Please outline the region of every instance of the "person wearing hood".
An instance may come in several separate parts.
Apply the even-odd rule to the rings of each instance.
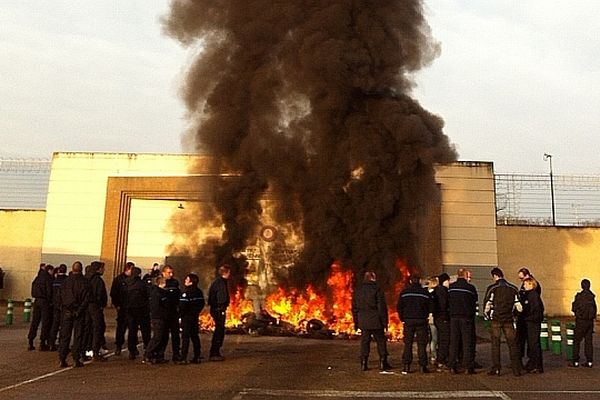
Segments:
[[[581,282],[582,291],[576,294],[572,307],[572,311],[575,316],[575,328],[573,346],[573,360],[570,366],[575,367],[579,367],[581,341],[585,340],[584,352],[586,359],[584,366],[591,368],[593,364],[593,339],[594,323],[597,313],[597,306],[595,300],[595,294],[590,290],[591,284],[588,279],[583,279]]]

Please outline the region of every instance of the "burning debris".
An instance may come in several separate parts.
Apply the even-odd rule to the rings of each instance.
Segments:
[[[188,70],[182,94],[188,110],[190,125],[186,140],[199,152],[214,156],[211,173],[240,175],[235,179],[223,179],[216,191],[214,204],[195,214],[185,213],[186,223],[190,225],[190,239],[199,226],[223,226],[218,246],[211,242],[213,266],[254,245],[266,226],[284,228],[301,242],[296,260],[281,274],[272,266],[281,286],[265,298],[264,307],[273,317],[288,313],[280,307],[299,308],[285,320],[296,326],[300,321],[325,320],[321,315],[311,315],[303,308],[317,301],[321,312],[330,311],[326,325],[337,332],[347,332],[351,323],[349,303],[353,276],[360,276],[368,268],[376,271],[380,281],[391,293],[404,276],[395,265],[399,259],[416,268],[421,265],[419,226],[426,224],[429,205],[439,202],[434,173],[435,165],[455,161],[456,153],[442,129],[443,119],[426,111],[409,95],[414,84],[410,75],[431,62],[439,52],[439,45],[431,39],[421,0],[228,0],[214,1],[172,0],[170,12],[163,20],[166,33],[188,47],[197,49],[197,55]],[[348,289],[337,298],[329,292],[339,284],[331,281],[330,268],[335,262],[335,271],[348,274],[340,285]],[[209,241],[196,241],[197,252],[204,252]],[[264,199],[267,193],[274,200],[266,213]],[[296,301],[288,304],[281,291]],[[192,165],[189,172],[197,172],[200,168]]]

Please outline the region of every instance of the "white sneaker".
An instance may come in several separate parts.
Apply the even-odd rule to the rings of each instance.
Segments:
[[[94,354],[92,350],[88,350],[90,351],[86,351],[85,354],[88,357],[93,357]]]

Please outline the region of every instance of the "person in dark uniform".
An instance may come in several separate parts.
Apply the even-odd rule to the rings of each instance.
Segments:
[[[526,346],[528,341],[527,323],[525,321],[522,313],[518,315],[516,323],[516,331],[519,353],[521,360],[526,354],[528,358],[532,358],[531,350]],[[530,278],[534,280],[536,284],[536,291],[540,297],[542,293],[540,283],[533,277],[528,268],[523,267],[518,270],[518,277],[521,282],[521,285],[519,289],[519,298],[522,304],[524,305],[526,294],[526,290],[524,284],[525,279],[529,279]]]
[[[149,289],[145,282],[141,280],[141,269],[134,266],[129,271],[130,275],[125,281],[125,288],[119,289],[123,291],[121,308],[122,308],[126,318],[128,333],[127,346],[130,360],[134,360],[139,353],[137,349],[138,341],[138,330],[141,331],[144,346],[146,348],[151,338],[151,332],[149,312]]]
[[[573,348],[573,360],[570,367],[579,367],[580,363],[580,349],[581,341],[585,339],[585,345],[584,350],[586,361],[583,365],[590,368],[593,366],[593,339],[594,323],[597,313],[597,306],[595,300],[595,294],[590,290],[591,284],[588,279],[583,279],[581,282],[582,291],[576,294],[572,307],[572,311],[576,317]]]
[[[91,292],[88,280],[83,277],[82,272],[82,266],[81,262],[77,261],[72,264],[71,272],[61,287],[60,293],[61,303],[61,311],[62,315],[60,333],[59,356],[60,368],[69,367],[66,361],[67,353],[71,352],[76,367],[83,367],[83,320],[86,313]],[[72,335],[73,337],[73,344],[69,350]]]
[[[422,287],[420,283],[420,278],[417,274],[410,277],[409,285],[401,293],[398,300],[397,307],[398,316],[404,325],[404,341],[403,364],[402,374],[409,374],[413,356],[413,342],[416,335],[419,362],[421,373],[430,373],[427,367],[428,361],[426,349],[428,340],[428,320],[429,314],[433,312],[433,300],[428,290]]]
[[[104,343],[105,328],[104,309],[107,305],[108,299],[106,287],[102,277],[104,270],[104,263],[100,261],[93,261],[91,264],[91,274],[90,281],[91,295],[88,307],[88,314],[91,321],[92,345],[93,357],[95,361],[106,361],[107,359],[103,357],[100,351]]]
[[[517,343],[516,334],[514,327],[514,315],[523,311],[519,298],[518,288],[505,280],[503,272],[500,268],[496,267],[491,270],[491,274],[495,282],[487,288],[484,300],[484,314],[487,319],[492,321],[491,328],[492,364],[492,369],[487,373],[490,375],[500,375],[500,345],[501,335],[503,331],[508,346],[512,369],[514,376],[520,376],[522,365]]]
[[[111,285],[110,294],[112,304],[117,311],[115,338],[115,355],[120,355],[123,346],[125,342],[125,334],[128,324],[126,311],[123,306],[126,287],[126,281],[131,275],[131,270],[136,265],[132,262],[127,262],[122,273],[121,273],[114,278]]]
[[[40,351],[50,351],[49,339],[52,322],[52,287],[53,279],[49,272],[51,265],[47,265],[42,263],[36,277],[32,283],[31,294],[34,299],[32,313],[32,319],[28,335],[28,351],[35,350],[34,341],[37,335],[38,328],[41,321],[40,344]]]
[[[439,284],[435,287],[433,292],[434,310],[433,314],[435,327],[437,328],[438,340],[437,358],[436,362],[438,368],[443,368],[448,366],[448,360],[450,341],[450,321],[448,297],[448,291],[450,279],[449,275],[447,273],[443,273],[438,276]]]
[[[209,356],[209,361],[223,361],[224,359],[221,353],[221,349],[223,345],[225,333],[226,311],[229,305],[230,299],[227,281],[231,274],[229,265],[221,265],[218,270],[218,277],[212,283],[209,289],[208,298],[208,303],[210,307],[210,312],[215,324],[215,329],[213,334]]]
[[[65,264],[61,264],[57,269],[56,267],[57,273],[52,284],[52,294],[53,318],[52,325],[49,337],[50,351],[58,351],[57,340],[60,327],[61,315],[61,310],[60,289],[62,285],[67,278],[67,267]]]
[[[360,351],[361,369],[364,371],[368,370],[368,360],[370,352],[370,346],[371,338],[375,339],[379,356],[379,366],[381,371],[391,369],[391,365],[388,363],[387,340],[385,335],[388,325],[388,310],[385,296],[383,292],[376,282],[376,274],[372,271],[367,271],[364,275],[363,283],[355,291],[352,300],[352,312],[354,324],[356,330],[361,329],[361,340]]]
[[[171,337],[172,357],[172,362],[177,362],[181,359],[180,350],[180,331],[178,307],[180,295],[181,293],[178,281],[173,276],[173,268],[166,264],[162,269],[162,275],[166,280],[167,302],[168,309],[166,325],[167,323],[167,330]]]
[[[457,271],[457,281],[449,285],[448,294],[448,298],[450,321],[450,347],[448,361],[448,366],[452,373],[458,373],[458,356],[461,347],[467,374],[475,374],[475,366],[472,342],[473,328],[474,323],[478,297],[477,292],[475,287],[467,281],[469,273],[466,269],[462,268]]]
[[[187,359],[190,340],[193,345],[193,354],[192,363],[200,363],[201,349],[201,345],[199,337],[199,315],[205,305],[205,299],[202,290],[198,287],[199,279],[195,273],[189,273],[184,280],[184,288],[181,294],[179,305],[179,311],[182,323],[182,347],[180,364],[185,364],[189,363]]]
[[[143,360],[144,363],[159,364],[168,362],[164,357],[166,347],[168,340],[167,320],[168,310],[168,301],[166,288],[166,278],[160,276],[155,279],[155,284],[150,288],[149,303],[152,335],[145,352]]]
[[[524,323],[527,335],[528,360],[525,366],[525,371],[529,373],[543,373],[543,361],[540,337],[541,325],[544,315],[544,305],[536,288],[538,283],[531,277],[523,279],[524,291],[519,295],[521,303],[523,307],[523,311],[520,315]]]

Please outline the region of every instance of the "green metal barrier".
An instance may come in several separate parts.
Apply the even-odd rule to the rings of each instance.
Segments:
[[[575,323],[573,322],[569,322],[567,323],[566,324],[566,352],[567,360],[573,360],[573,347],[574,339]]]
[[[552,349],[552,353],[556,355],[560,355],[562,348],[561,339],[562,341],[561,334],[561,328],[559,320],[551,320],[551,333]]]
[[[545,319],[541,322],[540,333],[540,341],[542,351],[550,349],[549,348],[549,339],[548,324],[546,319]]]

